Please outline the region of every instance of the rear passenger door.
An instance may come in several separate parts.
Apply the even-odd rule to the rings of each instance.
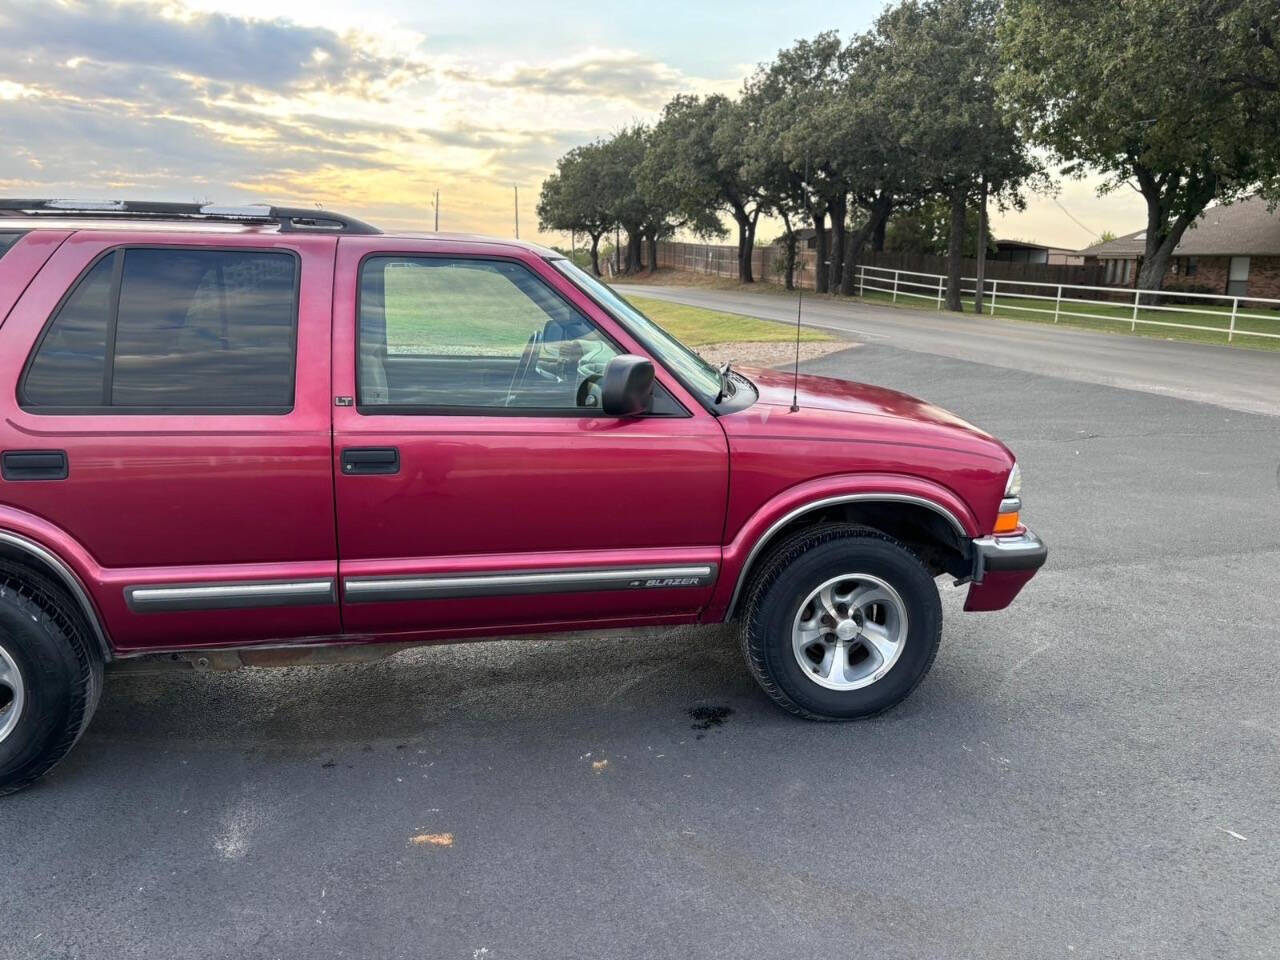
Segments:
[[[0,329],[0,381],[17,386],[0,429],[3,503],[49,521],[79,546],[114,644],[124,650],[199,643],[238,644],[338,634],[329,398],[329,346],[334,238],[232,235],[180,241],[87,231],[70,237],[46,264]]]
[[[542,260],[520,248],[371,237],[340,238],[335,301],[335,463],[344,624],[349,632],[438,632],[442,634],[693,620],[706,603],[718,569],[728,475],[727,439],[716,421],[659,365],[653,413],[638,417],[605,416],[599,408],[599,379],[612,356],[643,350],[622,328]]]

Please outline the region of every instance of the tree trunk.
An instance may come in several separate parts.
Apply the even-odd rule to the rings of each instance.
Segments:
[[[845,246],[845,223],[847,208],[847,199],[842,196],[830,203],[832,230],[832,241],[830,255],[830,267],[828,271],[828,292],[834,292],[839,290],[844,262]]]
[[[626,272],[631,275],[638,274],[642,268],[641,259],[641,235],[639,230],[628,231],[626,255]]]
[[[590,252],[592,273],[597,277],[601,277],[601,273],[599,253],[599,244],[602,234],[593,234],[591,236],[591,245]]]
[[[781,215],[784,222],[784,288],[789,291],[795,290],[794,275],[795,271],[797,238],[790,217],[784,210]]]
[[[868,214],[868,220],[846,240],[846,246],[840,293],[849,297],[854,295],[856,287],[856,268],[863,248],[868,239],[874,236],[877,231],[883,232],[883,228],[892,207],[892,196],[885,193],[876,195],[866,207]]]
[[[872,248],[873,252],[883,252],[885,243],[888,214],[880,221],[872,235]]]
[[[1147,205],[1148,223],[1144,245],[1144,255],[1139,267],[1136,283],[1138,289],[1159,290],[1162,285],[1170,256],[1188,227],[1204,210],[1217,193],[1217,177],[1195,178],[1184,185],[1180,176],[1172,175],[1156,176],[1142,165],[1134,164],[1134,173]],[[1173,198],[1179,195],[1181,187],[1183,199],[1176,211],[1173,207]]]
[[[656,232],[649,234],[648,241],[648,269],[650,274],[656,273],[658,266],[658,242]]]
[[[752,257],[756,217],[758,213],[754,215],[747,215],[745,208],[734,209],[733,214],[738,227],[738,278],[740,283],[753,283]]]
[[[950,200],[950,216],[947,269],[946,309],[956,312],[963,312],[961,297],[961,274],[966,206],[966,190],[964,186],[954,187]]]
[[[978,231],[976,257],[976,276],[974,309],[975,313],[981,315],[984,311],[984,295],[985,263],[987,252],[987,186],[985,175],[982,180],[978,210]]]
[[[829,255],[826,222],[827,211],[825,205],[810,207],[810,213],[815,231],[815,292],[820,293],[828,292],[827,260]]]

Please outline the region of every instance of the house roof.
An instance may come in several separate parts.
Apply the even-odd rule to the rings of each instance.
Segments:
[[[1214,206],[1205,211],[1187,230],[1173,252],[1175,256],[1253,255],[1280,255],[1280,210],[1269,212],[1267,200],[1257,197],[1250,197],[1231,204]],[[1095,244],[1081,251],[1082,255],[1103,258],[1129,258],[1142,255],[1145,251],[1145,229],[1106,242]]]

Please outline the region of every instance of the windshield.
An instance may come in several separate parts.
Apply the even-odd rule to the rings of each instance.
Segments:
[[[717,369],[635,308],[607,285],[566,259],[551,260],[553,265],[617,316],[656,356],[673,373],[690,389],[700,394],[706,402],[714,402],[721,389],[721,378]]]

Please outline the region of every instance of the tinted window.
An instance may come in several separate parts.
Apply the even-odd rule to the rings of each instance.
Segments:
[[[21,233],[0,233],[0,256],[4,255],[23,234]]]
[[[361,273],[358,396],[360,406],[415,408],[465,407],[564,410],[599,407],[599,379],[617,350],[586,317],[558,296],[530,270],[517,263],[465,259],[375,257],[365,261]]]
[[[178,249],[131,249],[104,259],[84,280],[54,319],[33,360],[24,385],[23,401],[28,406],[109,406],[123,409],[286,410],[292,406],[296,315],[295,292],[297,263],[290,254]],[[111,263],[123,256],[115,315],[110,308],[117,296],[111,285]],[[104,371],[103,356],[108,343],[114,343],[113,361]]]
[[[58,406],[81,407],[101,405],[103,401],[104,359],[110,308],[110,292],[114,259],[114,255],[101,259],[81,281],[57,313],[39,345],[25,377],[22,393],[23,404],[27,406]]]

